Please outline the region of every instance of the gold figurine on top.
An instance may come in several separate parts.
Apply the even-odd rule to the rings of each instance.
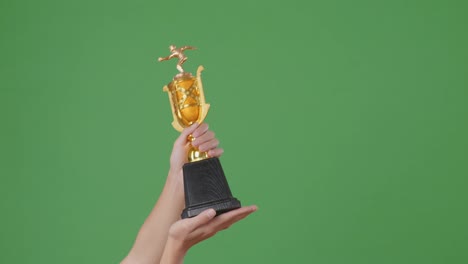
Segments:
[[[183,52],[186,50],[194,50],[197,48],[190,46],[184,46],[180,48],[176,48],[176,46],[174,45],[170,45],[169,49],[170,49],[171,53],[170,55],[166,57],[162,57],[158,58],[159,62],[172,59],[172,58],[178,58],[178,62],[176,66],[180,73],[178,74],[183,75],[185,74],[184,70],[182,66],[187,59],[187,58]]]
[[[163,61],[178,58],[177,68],[179,72],[168,85],[164,86],[163,91],[169,92],[168,93],[174,120],[172,123],[173,127],[179,132],[196,122],[201,123],[205,119],[210,105],[205,102],[201,78],[201,72],[204,68],[200,65],[197,70],[197,75],[195,78],[190,72],[185,72],[182,66],[187,59],[184,53],[185,50],[192,50],[197,49],[191,46],[184,46],[180,48],[176,48],[173,44],[169,48],[171,52],[170,56],[157,58],[159,62]],[[208,154],[205,152],[201,152],[193,146],[189,152],[189,160],[190,162],[202,160],[208,158]],[[194,140],[191,136],[189,140]]]

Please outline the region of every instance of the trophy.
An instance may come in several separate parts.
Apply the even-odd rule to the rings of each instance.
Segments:
[[[190,135],[187,139],[190,145],[188,156],[188,163],[184,164],[183,171],[185,202],[186,207],[182,212],[182,218],[188,218],[196,216],[206,209],[213,208],[218,215],[241,207],[240,201],[233,197],[222,168],[219,159],[215,157],[209,157],[208,153],[200,151],[190,143],[195,139]],[[168,85],[164,86],[163,91],[168,92],[169,99],[174,120],[172,124],[175,129],[180,132],[185,128],[196,122],[200,123],[205,119],[210,105],[206,103],[203,90],[201,78],[201,73],[204,68],[200,65],[197,70],[197,75],[195,78],[190,72],[185,72],[181,65],[188,59],[184,54],[184,50],[194,50],[195,48],[190,46],[186,46],[179,48],[171,44],[170,49],[171,54],[166,57],[157,59],[161,61],[169,60],[174,58],[178,58],[177,68],[179,72]]]

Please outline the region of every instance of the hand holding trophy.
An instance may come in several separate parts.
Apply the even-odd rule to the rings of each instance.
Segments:
[[[203,152],[190,144],[195,138],[191,135],[187,138],[190,145],[190,149],[188,153],[188,162],[183,166],[184,184],[185,203],[186,207],[182,213],[182,218],[191,218],[210,208],[214,209],[218,215],[241,207],[240,201],[233,197],[219,160],[217,157],[209,157],[208,152]],[[185,128],[190,126],[196,122],[201,123],[205,119],[210,105],[206,103],[203,90],[201,78],[201,72],[204,66],[199,66],[197,70],[197,75],[195,78],[190,72],[185,72],[182,66],[188,58],[182,53],[186,50],[194,50],[195,48],[190,46],[186,46],[179,48],[171,44],[170,48],[171,54],[166,57],[157,59],[160,61],[169,60],[173,58],[178,58],[177,68],[179,72],[168,85],[164,86],[163,90],[168,93],[174,120],[172,124],[175,129],[180,132]]]

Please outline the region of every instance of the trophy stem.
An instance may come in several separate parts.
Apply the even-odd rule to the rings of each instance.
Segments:
[[[188,139],[189,143],[188,159],[189,163],[199,161],[204,160],[209,158],[208,152],[201,152],[198,148],[193,146],[191,143],[195,138],[191,135],[189,135],[187,139]]]

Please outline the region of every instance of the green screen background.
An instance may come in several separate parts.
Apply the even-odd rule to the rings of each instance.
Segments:
[[[126,255],[141,225],[157,199],[167,174],[171,148],[177,133],[170,124],[172,120],[168,99],[162,88],[176,72],[175,61],[157,63],[157,57],[169,55],[169,44],[197,46],[198,51],[188,51],[187,70],[194,72],[201,63],[206,69],[203,74],[206,99],[212,106],[206,121],[216,133],[225,152],[221,160],[233,193],[245,204],[258,204],[259,211],[244,221],[193,248],[185,260],[189,263],[468,263],[468,247],[468,123],[468,5],[462,1],[342,1],[96,1],[4,1],[0,1],[0,111],[1,115],[0,160],[0,263],[117,263]]]

